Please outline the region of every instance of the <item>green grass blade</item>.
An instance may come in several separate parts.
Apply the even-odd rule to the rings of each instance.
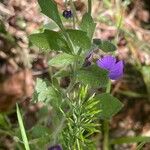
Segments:
[[[111,144],[118,144],[131,143],[147,142],[150,142],[150,137],[146,136],[137,136],[133,137],[129,136],[131,137],[123,137],[111,140]]]
[[[16,104],[17,114],[18,121],[21,132],[22,138],[24,143],[25,149],[26,150],[30,150],[29,144],[28,141],[25,130],[23,123],[23,122],[20,111],[18,105],[19,104]]]
[[[136,150],[142,150],[142,147],[147,143],[145,142],[141,142],[136,148]]]

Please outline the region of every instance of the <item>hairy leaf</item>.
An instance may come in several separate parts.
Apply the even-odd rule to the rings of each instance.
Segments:
[[[92,87],[105,87],[108,81],[108,77],[107,72],[106,70],[101,69],[95,65],[92,65],[92,66],[82,69],[77,72],[77,77],[79,81],[80,81],[86,85],[88,85]]]
[[[99,39],[93,39],[94,44],[96,44],[102,51],[107,52],[112,52],[116,50],[117,49],[115,45],[109,41],[103,41]]]
[[[82,19],[81,25],[80,26],[81,30],[85,31],[90,39],[92,39],[94,31],[95,31],[96,23],[94,23],[94,21],[90,14],[89,13],[85,13]]]
[[[57,24],[62,30],[63,26],[62,21],[61,21],[58,10],[57,5],[54,0],[38,0],[38,2],[41,8],[43,14],[44,14],[50,18],[57,23]]]
[[[65,40],[63,36],[60,32],[56,32],[51,30],[46,30],[42,33],[39,33],[30,35],[29,38],[31,42],[40,48],[45,50],[48,51],[48,50],[63,51],[68,52],[69,50],[69,48],[66,41]]]
[[[68,33],[71,40],[75,48],[75,49],[77,53],[79,49],[82,48],[83,51],[88,51],[90,49],[91,45],[90,39],[89,38],[86,33],[86,32],[79,30],[77,30],[69,29],[65,31]]]
[[[68,65],[72,63],[78,59],[77,56],[71,55],[66,53],[63,53],[59,54],[53,58],[49,61],[49,65],[55,66],[56,65],[61,66]]]
[[[103,94],[98,95],[97,94],[96,99],[99,99],[100,101],[100,110],[102,110],[101,114],[100,115],[101,118],[104,119],[109,119],[113,116],[120,111],[123,106],[123,105],[118,99],[114,97],[110,94],[109,93],[105,93]]]

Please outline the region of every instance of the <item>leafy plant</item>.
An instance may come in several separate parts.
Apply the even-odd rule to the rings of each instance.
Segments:
[[[70,14],[67,19],[73,16],[73,28],[69,29],[66,29],[62,22],[57,6],[54,0],[38,0],[42,13],[44,14],[54,21],[59,26],[59,31],[55,31],[47,29],[43,29],[43,32],[30,35],[29,40],[43,51],[47,53],[52,51],[56,52],[56,56],[49,60],[49,68],[55,67],[57,71],[55,72],[51,72],[51,81],[46,82],[41,79],[37,79],[35,95],[35,101],[41,101],[51,108],[50,110],[51,114],[50,122],[50,133],[46,128],[49,124],[49,118],[42,125],[38,126],[30,132],[37,136],[33,137],[35,138],[39,137],[38,143],[40,145],[42,141],[42,147],[48,147],[44,141],[42,136],[40,138],[37,130],[41,127],[40,133],[46,135],[46,141],[49,140],[50,147],[60,143],[65,150],[72,150],[97,149],[92,139],[93,135],[100,131],[100,126],[99,119],[102,118],[103,132],[103,150],[109,150],[110,144],[114,144],[117,142],[109,140],[109,122],[113,115],[119,112],[124,105],[116,98],[110,94],[111,86],[111,79],[117,79],[123,75],[123,62],[121,61],[117,62],[115,57],[111,56],[116,49],[116,46],[110,41],[104,41],[100,39],[93,39],[93,35],[95,31],[96,24],[91,15],[92,1],[88,0],[88,11],[83,16],[81,21],[77,19],[76,13],[74,7],[72,0],[70,0],[71,8],[73,11],[73,15]],[[89,58],[94,52],[94,47],[102,51],[109,57],[104,57],[105,61],[99,55],[99,63],[96,64],[94,59],[92,62]],[[64,77],[69,78],[68,84],[65,88],[61,86],[61,82]],[[99,88],[103,88],[102,93],[97,93],[95,89]],[[91,62],[89,66],[83,66],[86,60]],[[79,21],[78,30],[75,28],[77,24],[76,20]],[[29,140],[29,143],[35,139]],[[45,134],[46,131],[50,134]],[[27,143],[25,138],[24,142]]]
[[[98,117],[101,111],[98,106],[99,102],[99,100],[95,99],[93,94],[90,98],[88,95],[88,86],[84,87],[81,87],[79,93],[75,93],[71,99],[69,95],[68,100],[70,108],[69,112],[67,113],[62,110],[61,110],[63,114],[64,118],[66,118],[66,125],[63,130],[62,133],[62,141],[64,149],[70,149],[68,150],[77,149],[93,149],[94,143],[88,138],[94,133],[99,132],[99,128]]]

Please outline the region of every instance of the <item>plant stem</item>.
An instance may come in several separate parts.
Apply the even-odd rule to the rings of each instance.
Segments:
[[[73,12],[73,26],[75,30],[75,25],[76,21],[79,22],[78,15],[77,17],[76,9],[74,5],[73,0],[69,0],[70,2],[71,7]],[[76,19],[75,20],[75,18],[76,18]]]
[[[110,93],[111,87],[111,80],[109,79],[106,89],[106,93]]]
[[[60,28],[62,30],[62,32],[65,38],[66,38],[67,43],[70,49],[72,54],[74,54],[74,52],[75,50],[74,50],[75,49],[73,44],[68,33],[67,32],[64,26],[63,23],[62,26]],[[70,0],[70,3],[71,3],[71,7],[74,7],[75,10],[75,8],[72,0]],[[73,11],[73,13],[75,13],[76,14],[76,11],[75,12]],[[67,3],[67,0],[65,4]],[[73,14],[73,16],[75,15]],[[73,24],[75,24],[75,22]],[[71,1],[72,1],[72,2]],[[73,9],[73,8],[72,8]],[[77,15],[76,15],[77,16]],[[70,51],[69,51],[70,52]]]
[[[103,150],[109,150],[109,121],[108,120],[104,120],[103,123],[103,127],[104,134],[103,137],[104,135],[103,139],[104,137],[103,142]]]
[[[75,23],[75,18],[73,14],[73,29],[77,28],[76,27],[76,23],[75,25],[76,21]]]
[[[103,137],[103,150],[109,150],[109,120],[104,120],[103,123],[103,134],[104,132]],[[109,80],[107,85],[106,92],[106,93],[110,93],[111,87],[111,80]]]
[[[67,120],[65,119],[67,118],[63,117],[59,125],[53,135],[53,144],[56,144],[57,139],[59,134],[62,130],[65,122]]]
[[[92,5],[92,1],[90,0],[88,0],[88,12],[91,16]]]
[[[72,54],[74,53],[74,47],[69,35],[66,30],[64,26],[63,27],[63,23],[61,27],[62,28],[60,28],[64,37],[65,37],[67,42]],[[69,52],[70,52],[70,51],[69,50]]]
[[[78,138],[77,140],[77,146],[78,150],[81,150]]]
[[[110,144],[122,144],[127,143],[125,144],[133,143],[146,142],[144,143],[149,142],[150,142],[150,137],[148,136],[130,136],[126,137],[121,137],[116,139],[112,139],[110,142]]]
[[[63,34],[65,37],[68,43],[68,45],[70,49],[72,54],[76,53],[75,52],[75,49],[73,44],[68,33],[66,31],[64,27],[63,32]]]

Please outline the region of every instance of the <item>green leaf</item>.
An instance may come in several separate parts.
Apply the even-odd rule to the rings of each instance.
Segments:
[[[91,43],[89,38],[86,33],[86,32],[79,30],[77,30],[69,29],[65,31],[68,33],[71,40],[75,48],[75,49],[77,53],[79,49],[82,48],[83,51],[88,51],[91,47]]]
[[[4,24],[0,19],[0,33],[7,34]]]
[[[73,73],[71,72],[67,69],[65,68],[67,70],[64,70],[64,67],[62,70],[56,72],[52,77],[57,77],[55,78],[60,77],[64,77],[69,76]]]
[[[100,115],[101,118],[104,119],[111,119],[112,115],[113,116],[120,111],[123,106],[123,105],[118,99],[114,97],[110,94],[109,93],[106,93],[98,95],[94,98],[101,100],[100,101],[100,110],[102,110],[101,114]]]
[[[127,96],[131,98],[131,97],[135,98],[139,98],[141,97],[144,98],[142,97],[146,98],[148,96],[145,94],[143,94],[131,91],[127,90],[118,90],[117,93]]]
[[[51,22],[47,22],[49,23],[43,25],[43,29],[52,30],[58,30],[59,27],[58,26],[55,22],[49,21]]]
[[[117,49],[116,46],[109,41],[102,41],[99,39],[93,39],[93,43],[97,45],[102,51],[107,52],[112,52],[116,50]]]
[[[123,137],[111,140],[111,144],[120,144],[129,143],[127,144],[132,143],[146,142],[150,142],[150,137],[148,136],[132,136],[134,137],[130,136],[128,137]]]
[[[50,64],[48,65],[56,66],[54,65],[58,66],[56,65],[61,66],[68,65],[72,63],[78,59],[77,56],[71,55],[66,53],[62,53],[60,54],[59,54],[53,58],[48,62]]]
[[[30,150],[29,144],[26,133],[23,122],[22,118],[19,107],[18,108],[18,104],[16,104],[17,114],[17,115],[19,126],[21,133],[24,144],[25,148],[25,150]]]
[[[93,43],[98,46],[101,44],[101,39],[95,38],[94,40],[93,38]]]
[[[3,115],[1,113],[0,116],[0,125],[4,126],[8,126],[8,125]]]
[[[37,78],[36,83],[35,89],[37,94],[37,97],[38,101],[42,101],[43,102],[52,104],[54,101],[55,105],[59,103],[60,105],[59,100],[63,100],[62,99],[60,96],[61,96],[60,93],[62,92],[57,92],[57,90],[59,90],[54,88],[56,87],[52,86],[48,86],[45,81],[39,78]],[[54,85],[54,78],[53,80],[53,85]],[[53,104],[52,106],[54,106]]]
[[[38,101],[47,102],[45,101],[50,101],[51,97],[51,93],[52,89],[50,88],[51,89],[46,88],[46,89],[38,94]]]
[[[35,89],[37,92],[38,93],[39,93],[46,89],[47,87],[46,83],[41,79],[39,78],[37,78],[36,83]]]
[[[141,71],[142,71],[143,78],[146,86],[149,97],[149,101],[150,99],[150,66],[143,66]]]
[[[68,52],[69,50],[69,48],[66,41],[65,40],[63,36],[60,32],[56,32],[51,30],[46,30],[42,33],[39,33],[30,35],[29,38],[32,43],[42,49],[47,50],[63,51]]]
[[[51,100],[53,96],[54,92],[54,89],[52,87],[48,86],[47,86],[45,81],[39,78],[37,78],[36,83],[36,84],[35,88],[38,95],[38,101],[47,102]]]
[[[49,113],[49,109],[47,105],[44,105],[38,112],[37,114],[37,118],[39,118],[39,122],[44,121],[47,117],[47,116]]]
[[[88,85],[94,87],[105,87],[107,85],[108,79],[107,71],[102,69],[95,65],[92,65],[92,66],[85,68],[82,69],[77,72],[77,76],[78,80],[82,82],[83,84]]]
[[[85,13],[82,19],[81,25],[80,26],[81,30],[85,31],[90,39],[92,39],[94,31],[95,31],[96,23],[94,23],[94,21],[90,14],[89,13]]]
[[[44,137],[49,135],[50,133],[50,132],[49,128],[45,127],[41,125],[38,125],[38,124],[34,126],[31,131],[33,137],[36,138],[41,138],[41,136]]]
[[[43,14],[44,14],[50,18],[57,23],[60,28],[63,29],[63,25],[61,20],[59,14],[58,10],[57,5],[54,0],[38,0],[38,2],[41,8]]]

